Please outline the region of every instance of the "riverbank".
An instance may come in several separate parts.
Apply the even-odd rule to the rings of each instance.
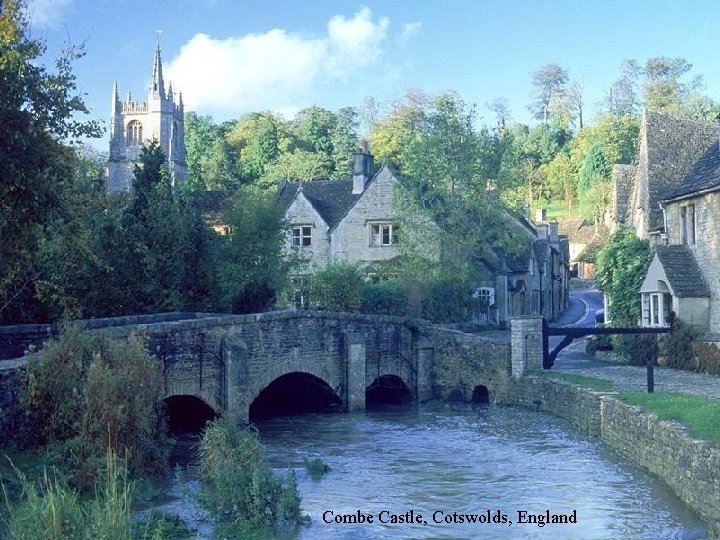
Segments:
[[[507,386],[494,396],[494,401],[499,404],[521,406],[550,413],[569,420],[581,431],[597,437],[615,451],[656,476],[672,489],[676,496],[696,512],[708,524],[708,533],[715,538],[720,538],[720,451],[705,441],[693,439],[682,425],[664,420],[635,406],[626,404],[617,399],[616,392],[603,392],[592,390],[564,381],[537,376],[530,376],[519,380],[509,381]]]

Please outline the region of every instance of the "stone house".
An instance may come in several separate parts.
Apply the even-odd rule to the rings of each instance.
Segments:
[[[643,324],[649,326],[660,326],[668,323],[668,314],[671,309],[680,318],[713,333],[720,333],[720,152],[719,141],[714,140],[693,167],[681,184],[665,196],[660,206],[663,212],[664,224],[663,232],[656,246],[651,264],[641,288],[643,307]]]
[[[642,302],[642,325],[647,326],[663,326],[668,324],[671,310],[679,318],[714,333],[720,332],[720,173],[719,127],[716,123],[695,120],[664,112],[646,111],[642,118],[637,163],[633,166],[616,166],[613,172],[613,190],[609,224],[613,231],[621,227],[632,227],[640,238],[648,238],[653,251],[651,261],[640,290]]]
[[[582,279],[594,278],[595,259],[599,250],[607,241],[609,236],[607,228],[603,224],[592,225],[582,218],[562,220],[559,224],[559,233],[567,237],[569,246],[569,256],[570,276]]]
[[[304,306],[303,288],[305,280],[314,270],[334,260],[343,260],[367,265],[372,273],[372,265],[394,259],[399,255],[398,242],[401,237],[400,218],[393,206],[393,197],[397,179],[391,168],[384,164],[375,173],[373,156],[365,148],[356,154],[353,177],[345,180],[325,180],[305,182],[285,182],[278,188],[277,201],[283,207],[291,228],[289,247],[302,250],[307,261],[302,272],[294,278],[297,290],[296,303]],[[480,320],[504,326],[513,314],[543,314],[554,319],[567,305],[567,240],[558,236],[556,223],[536,227],[526,220],[508,217],[508,226],[521,227],[528,244],[523,256],[503,256],[493,253],[475,259],[492,278],[477,284],[476,296],[484,298],[490,309],[477,315]],[[437,252],[436,246],[425,246],[430,257]]]

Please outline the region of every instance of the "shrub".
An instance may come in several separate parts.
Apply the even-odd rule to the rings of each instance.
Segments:
[[[200,447],[200,466],[204,483],[199,502],[212,514],[216,524],[216,533],[233,537],[244,537],[253,532],[268,531],[283,525],[298,525],[304,521],[300,513],[300,499],[294,474],[290,471],[285,479],[274,476],[262,457],[259,440],[255,431],[250,429],[242,430],[222,418],[207,425]]]
[[[158,363],[149,356],[140,337],[132,336],[126,340],[113,340],[106,336],[91,336],[71,325],[63,330],[59,338],[47,345],[36,361],[31,361],[27,367],[28,389],[22,405],[29,421],[29,436],[26,442],[32,445],[47,445],[47,450],[67,468],[71,484],[90,490],[96,481],[97,471],[103,469],[107,449],[125,457],[132,472],[155,473],[164,470],[168,445],[162,407],[162,381]]]
[[[611,336],[607,335],[601,335],[597,336],[592,336],[587,339],[586,344],[586,354],[594,355],[596,351],[609,351],[613,350],[613,345],[612,341]]]
[[[693,346],[694,352],[698,362],[698,371],[703,373],[714,374],[720,373],[720,348],[713,344],[705,342],[696,342]]]
[[[658,341],[655,335],[628,335],[612,335],[612,350],[625,357],[630,365],[645,366],[649,361],[655,364],[659,353]]]
[[[330,263],[314,274],[311,281],[311,288],[319,307],[330,311],[351,312],[358,311],[362,303],[364,280],[363,274],[357,265],[342,260]]]
[[[662,337],[661,341],[663,353],[666,357],[668,366],[674,368],[688,370],[697,370],[698,366],[695,357],[695,353],[693,349],[693,343],[700,335],[700,331],[695,327],[686,323],[681,320],[677,320],[671,332]]]
[[[366,283],[363,289],[363,294],[361,310],[363,313],[402,316],[407,314],[407,292],[401,283],[397,280],[389,280],[378,283]]]
[[[318,480],[323,476],[330,471],[330,466],[328,465],[319,458],[315,458],[311,460],[305,458],[304,463],[306,469],[313,480]]]

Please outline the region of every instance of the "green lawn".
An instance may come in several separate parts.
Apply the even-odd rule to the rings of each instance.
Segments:
[[[614,387],[611,381],[604,379],[568,373],[551,371],[546,371],[541,375],[545,377],[557,379],[574,384],[597,391],[612,391]]]
[[[720,447],[720,400],[706,398],[676,393],[621,392],[618,397],[625,403],[639,406],[663,419],[676,421],[684,425],[692,437],[710,442]]]

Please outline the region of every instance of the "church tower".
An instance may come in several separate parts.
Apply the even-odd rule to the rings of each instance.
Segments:
[[[174,187],[185,181],[187,171],[184,135],[184,107],[181,93],[177,93],[177,101],[171,82],[166,92],[163,76],[159,42],[155,52],[148,98],[147,101],[135,101],[129,91],[125,100],[120,100],[116,82],[113,87],[111,107],[109,157],[108,170],[108,192],[116,192],[128,190],[132,184],[134,163],[138,161],[142,146],[156,139],[167,158],[167,164]]]

